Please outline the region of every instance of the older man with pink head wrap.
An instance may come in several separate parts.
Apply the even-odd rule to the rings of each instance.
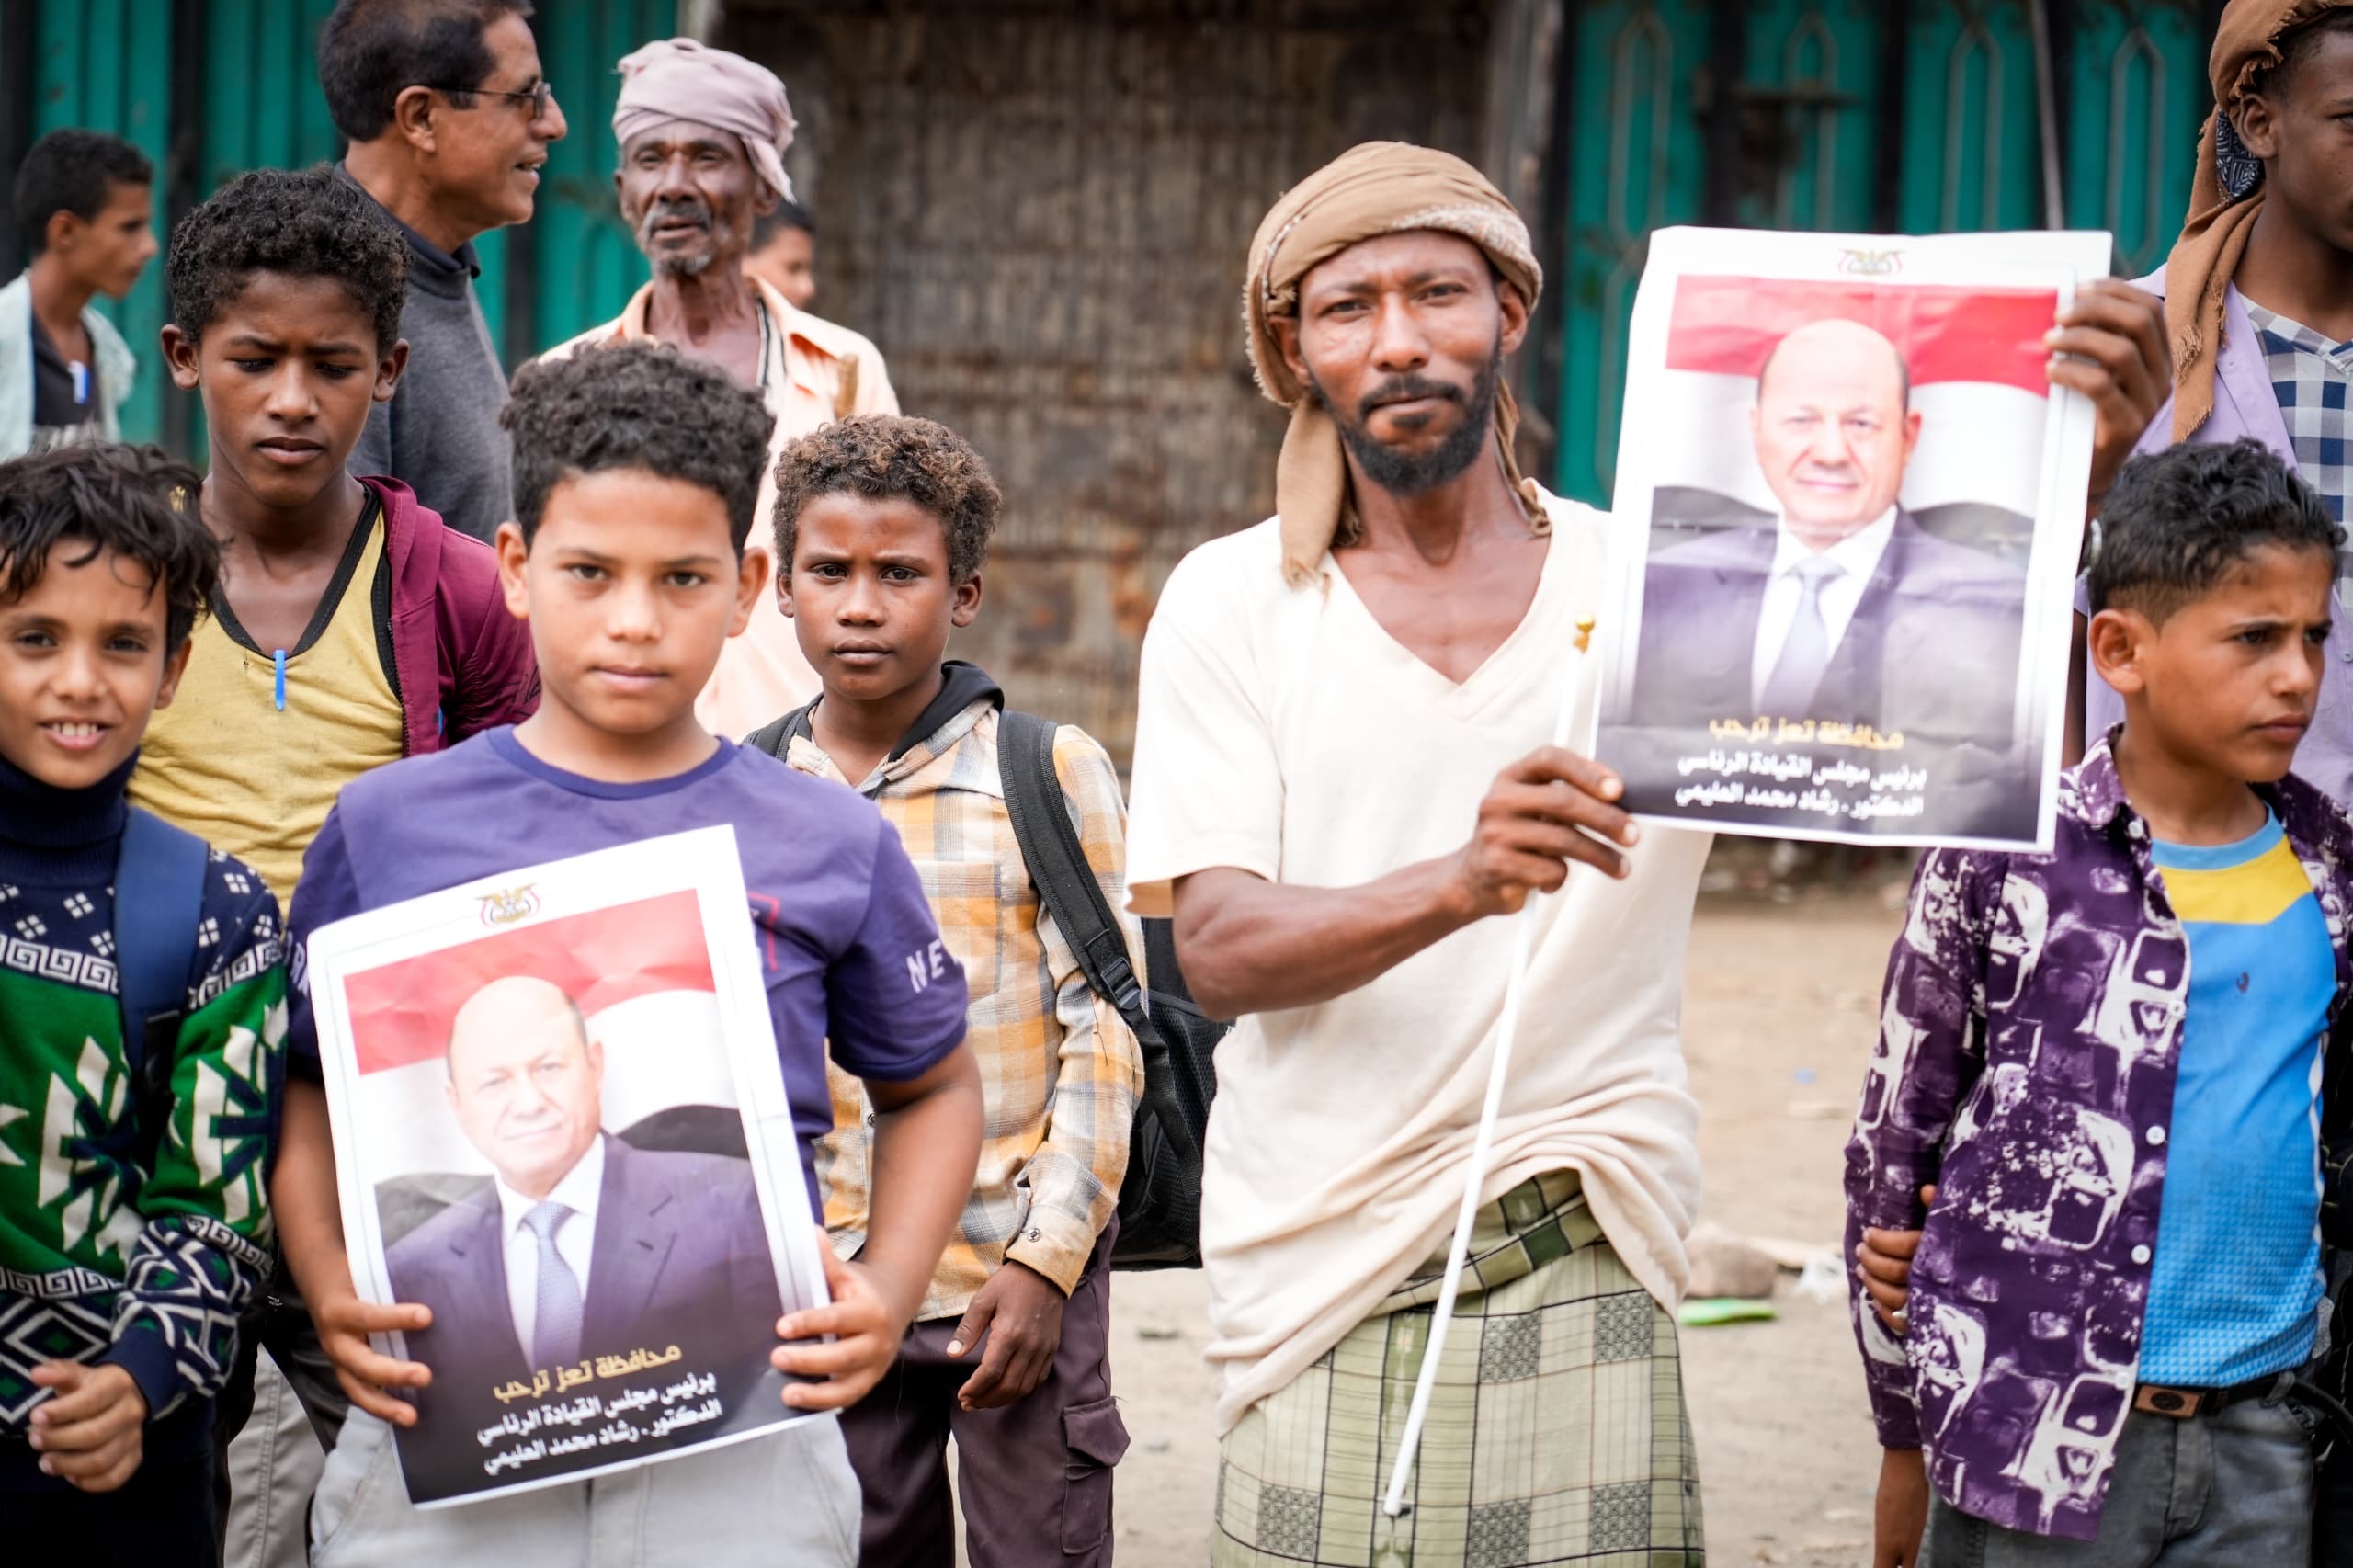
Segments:
[[[743,384],[759,389],[776,420],[769,466],[784,445],[832,420],[854,414],[899,411],[881,354],[864,336],[793,307],[779,292],[742,269],[756,220],[793,196],[782,160],[796,129],[784,84],[754,61],[684,38],[650,42],[618,62],[623,80],[612,120],[621,163],[615,177],[620,210],[654,275],[619,317],[549,351],[554,357],[647,336],[720,365]],[[774,597],[765,595],[745,632],[730,642],[697,710],[704,726],[731,738],[748,733],[813,697],[818,686]],[[765,518],[774,495],[764,474],[760,512]],[[754,547],[767,549],[766,526],[754,534]]]

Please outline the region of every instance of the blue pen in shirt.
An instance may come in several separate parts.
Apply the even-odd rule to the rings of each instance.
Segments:
[[[285,650],[280,649],[274,652],[275,689],[274,694],[276,710],[281,712],[285,710],[287,692],[287,654]]]

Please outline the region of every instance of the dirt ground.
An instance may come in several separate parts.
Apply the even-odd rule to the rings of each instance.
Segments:
[[[1804,894],[1787,903],[1729,895],[1703,898],[1690,957],[1685,1031],[1694,1091],[1703,1107],[1704,1217],[1734,1232],[1835,1248],[1842,1212],[1841,1154],[1863,1065],[1874,1037],[1877,984],[1901,912],[1888,896]],[[1711,1558],[1722,1567],[1846,1568],[1867,1560],[1877,1461],[1857,1356],[1842,1307],[1798,1298],[1785,1275],[1775,1322],[1685,1330],[1685,1364],[1700,1464]],[[1134,1446],[1118,1471],[1118,1561],[1126,1568],[1199,1568],[1206,1561],[1216,1452],[1209,1418],[1214,1386],[1201,1361],[1207,1293],[1197,1272],[1117,1276],[1114,1288],[1114,1376]]]

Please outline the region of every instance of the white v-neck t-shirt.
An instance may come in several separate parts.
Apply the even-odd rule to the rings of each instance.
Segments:
[[[1458,685],[1409,653],[1371,616],[1328,553],[1315,581],[1295,588],[1285,582],[1274,519],[1192,551],[1169,578],[1145,638],[1129,835],[1129,903],[1141,915],[1167,915],[1175,880],[1222,866],[1302,886],[1350,887],[1462,847],[1495,775],[1551,740],[1563,697],[1574,699],[1572,746],[1587,749],[1594,731],[1606,623],[1584,654],[1574,650],[1575,621],[1606,607],[1606,517],[1589,507],[1546,496],[1553,527],[1538,590],[1523,621],[1478,670]],[[1495,917],[1461,930],[1343,997],[1313,1006],[1244,1017],[1218,1049],[1219,1088],[1207,1139],[1202,1226],[1222,1431],[1324,1355],[1449,1235],[1480,1112],[1514,944],[1513,921]],[[1678,1035],[1683,962],[1707,835],[1649,827],[1623,883],[1577,867],[1562,896],[1537,902],[1538,935],[1485,1199],[1548,1170],[1576,1169],[1604,1232],[1632,1274],[1663,1303],[1678,1298],[1688,1269],[1682,1242],[1699,1199],[1696,1105],[1688,1093]]]

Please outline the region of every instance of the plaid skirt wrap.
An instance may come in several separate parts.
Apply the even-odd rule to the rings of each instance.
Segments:
[[[1403,1434],[1446,1259],[1440,1252],[1294,1382],[1252,1407],[1222,1444],[1212,1568],[1497,1568],[1568,1562],[1597,1568],[1678,1568],[1704,1563],[1699,1494],[1673,1318],[1635,1282],[1602,1235],[1572,1172],[1531,1179],[1481,1211],[1402,1516],[1387,1518],[1380,1505]]]

